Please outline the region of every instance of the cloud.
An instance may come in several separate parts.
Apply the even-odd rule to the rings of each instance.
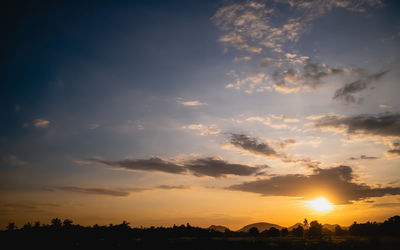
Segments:
[[[381,208],[388,207],[400,207],[400,203],[375,203],[377,204],[373,204],[372,207],[377,207]]]
[[[149,159],[126,159],[118,161],[109,161],[101,159],[96,158],[92,158],[88,159],[89,162],[100,163],[108,166],[114,168],[129,170],[143,171],[154,172],[161,172],[173,174],[182,174],[186,173],[186,169],[183,166],[170,162],[158,157],[153,157]]]
[[[177,98],[177,102],[182,105],[185,106],[190,106],[194,107],[195,106],[200,106],[207,105],[209,104],[198,101],[186,101],[182,98]]]
[[[380,103],[379,108],[384,109],[389,109],[394,108],[392,106],[385,104],[381,104]]]
[[[362,155],[359,157],[350,157],[349,160],[370,160],[379,159],[379,157],[370,156]]]
[[[221,159],[209,157],[207,158],[196,159],[191,161],[185,165],[187,169],[191,171],[194,175],[199,176],[224,177],[228,175],[248,176],[257,174],[261,170],[266,168],[268,166],[258,167],[251,167],[246,165],[229,163]]]
[[[33,126],[35,126],[37,128],[45,128],[49,127],[50,123],[50,121],[49,120],[41,119],[37,118],[39,119],[35,119],[33,122]]]
[[[208,135],[213,135],[220,134],[221,132],[221,130],[215,125],[209,125],[209,126],[201,124],[189,124],[191,125],[183,126],[184,129],[188,129],[198,131],[199,134],[203,136]]]
[[[154,188],[157,189],[163,189],[167,190],[174,189],[188,189],[189,187],[181,185],[160,185]]]
[[[391,149],[386,152],[385,154],[390,157],[400,157],[400,142],[398,141],[394,142],[391,142],[390,145]]]
[[[246,165],[230,163],[217,157],[210,157],[194,159],[183,162],[179,164],[168,161],[157,157],[155,157],[148,159],[128,159],[117,161],[109,161],[96,158],[92,158],[80,163],[99,163],[113,168],[136,171],[157,172],[162,172],[172,174],[188,174],[190,173],[196,176],[223,177],[230,175],[247,176],[259,174],[267,166],[260,166],[254,167]],[[157,188],[167,188],[167,186]]]
[[[234,81],[225,87],[239,90],[243,90],[247,93],[268,91],[272,89],[283,94],[294,93],[303,90],[312,90],[324,83],[323,79],[330,76],[337,75],[360,74],[362,70],[350,68],[340,68],[330,67],[321,63],[313,63],[309,57],[299,54],[294,45],[298,42],[302,35],[310,31],[315,20],[333,9],[340,8],[349,11],[362,12],[371,7],[379,7],[383,5],[380,0],[328,0],[324,1],[316,0],[300,0],[296,1],[290,0],[260,0],[258,1],[230,1],[220,7],[211,19],[220,31],[219,42],[227,48],[232,48],[240,53],[240,57],[235,56],[235,62],[242,61],[259,60],[258,54],[262,54],[261,65],[275,71],[273,79],[263,72],[252,72],[242,73],[242,77],[235,76]],[[246,58],[241,60],[237,58]]]
[[[334,114],[323,115],[318,117],[313,118],[313,126],[318,129],[332,131],[349,135],[359,135],[375,137],[382,137],[380,138],[389,137],[400,138],[400,113],[393,113],[385,112],[387,113],[374,114],[376,115],[369,114],[365,114],[348,117],[346,117]]]
[[[246,135],[242,134],[231,134],[230,143],[232,145],[240,149],[253,154],[264,156],[272,158],[276,158],[280,156],[279,155],[271,146],[266,143],[259,143],[256,138],[252,138]]]
[[[119,190],[108,189],[98,188],[87,188],[72,186],[66,186],[62,187],[54,187],[54,189],[70,192],[87,194],[104,195],[110,196],[125,197],[129,195],[131,193],[130,192]]]
[[[369,75],[353,82],[345,84],[342,88],[337,89],[332,99],[339,100],[349,103],[356,103],[356,102],[360,103],[363,99],[358,99],[353,95],[365,89],[373,83],[380,80],[388,71],[384,71],[371,75]]]
[[[291,126],[287,125],[289,124],[297,123],[300,121],[296,118],[294,118],[288,117],[284,115],[269,115],[267,116],[255,116],[246,118],[246,121],[255,121],[263,123],[263,124],[275,129],[294,129],[297,127]]]
[[[381,197],[387,195],[396,195],[400,194],[400,187],[372,187],[366,184],[356,182],[351,167],[347,166],[339,166],[326,169],[316,168],[311,175],[296,174],[271,176],[270,178],[252,181],[227,187],[227,189],[260,194],[264,196],[282,196],[301,197],[305,199],[312,199],[319,196],[323,196],[337,204],[348,204],[357,201],[367,199],[373,197]]]
[[[286,163],[299,163],[306,166],[311,168],[315,168],[319,166],[320,162],[315,161],[305,158],[295,158],[291,156],[281,152],[277,152],[276,149],[277,148],[283,149],[296,143],[297,141],[293,139],[284,139],[278,142],[274,141],[268,142],[257,142],[260,141],[256,138],[250,137],[244,134],[236,134],[232,133],[230,136],[230,141],[228,145],[224,145],[228,148],[231,146],[243,152],[248,153],[255,155],[264,157],[270,159],[278,159]],[[274,147],[270,146],[274,144]]]

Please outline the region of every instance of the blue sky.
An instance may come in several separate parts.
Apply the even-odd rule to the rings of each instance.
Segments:
[[[294,199],[302,201],[291,206],[288,211],[315,195],[308,188],[329,187],[320,194],[327,196],[344,215],[338,219],[331,214],[316,214],[306,208],[279,223],[293,224],[305,216],[312,216],[327,221],[336,219],[345,224],[358,219],[376,219],[365,215],[375,210],[374,204],[396,204],[384,206],[380,217],[391,215],[399,205],[400,105],[399,65],[400,33],[399,5],[396,1],[358,0],[296,1],[286,0],[266,1],[180,1],[106,2],[10,3],[2,12],[4,35],[2,41],[0,152],[1,223],[39,218],[45,220],[55,216],[71,217],[82,223],[108,222],[127,217],[146,225],[154,224],[163,225],[188,220],[203,226],[217,221],[234,227],[246,221],[272,220],[259,204],[285,204]],[[207,197],[211,201],[229,197],[229,201],[250,201],[233,212],[221,205],[218,209],[206,202],[201,203],[202,214],[189,205],[181,219],[180,202],[196,203]],[[112,199],[121,218],[108,213],[109,209],[98,209],[95,219],[89,216],[90,206]],[[283,190],[270,189],[276,175],[281,177]],[[334,183],[322,178],[327,175],[346,182]],[[134,217],[128,212],[132,207],[143,207]],[[110,194],[109,190],[125,192],[122,198]],[[359,188],[369,188],[369,194],[358,194]],[[286,182],[296,174],[305,178]],[[24,210],[27,204],[36,208],[33,212]],[[254,215],[249,218],[246,209],[254,209]],[[351,213],[356,206],[364,215]],[[176,197],[175,201],[166,201],[162,197]],[[280,212],[271,208],[268,214]],[[254,183],[261,180],[260,186],[254,187]],[[297,194],[292,189],[304,190]]]

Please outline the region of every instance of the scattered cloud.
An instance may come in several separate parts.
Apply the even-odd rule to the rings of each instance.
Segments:
[[[189,124],[191,125],[183,126],[184,129],[188,129],[197,131],[199,134],[203,136],[208,135],[213,135],[220,134],[221,132],[221,130],[215,125],[209,125],[209,126],[201,124]]]
[[[357,201],[375,197],[381,197],[387,195],[396,195],[400,194],[400,187],[373,187],[363,183],[357,183],[353,174],[352,168],[348,166],[340,166],[324,169],[316,168],[311,175],[294,174],[286,175],[280,175],[272,176],[266,179],[252,181],[226,187],[230,190],[235,190],[260,194],[264,196],[284,196],[301,197],[305,199],[311,199],[320,196],[328,197],[333,202],[337,204],[348,204]]]
[[[33,122],[33,126],[37,128],[45,128],[49,127],[50,123],[50,121],[48,120],[37,118],[39,119],[35,119]]]
[[[54,189],[59,190],[70,192],[87,194],[104,195],[111,196],[124,197],[129,195],[130,193],[126,191],[110,189],[96,188],[87,188],[72,186],[65,186],[61,187],[54,187]]]
[[[379,159],[379,157],[370,156],[362,155],[359,157],[350,157],[349,160],[372,160]]]
[[[149,159],[126,159],[118,161],[109,161],[97,158],[92,158],[88,159],[89,162],[100,163],[108,166],[114,168],[120,169],[140,171],[157,172],[161,172],[175,174],[182,174],[186,173],[186,169],[183,166],[170,162],[158,157],[153,157]]]
[[[379,108],[384,109],[389,109],[394,108],[392,106],[385,104],[381,104],[380,103]]]
[[[222,177],[226,177],[227,175],[248,176],[254,175],[259,173],[263,169],[267,168],[267,166],[257,167],[251,167],[246,165],[238,164],[233,164],[218,158],[212,157],[197,159],[191,161],[185,165],[187,169],[191,171],[195,176],[201,176]]]
[[[400,203],[375,203],[377,204],[373,204],[372,207],[377,207],[381,208],[390,207],[400,207]]]
[[[390,147],[391,149],[386,152],[386,155],[390,157],[400,157],[400,143],[399,141],[395,141],[390,143]]]
[[[180,185],[160,185],[154,188],[157,189],[164,189],[168,190],[173,189],[186,189],[190,188],[188,186]]]
[[[259,143],[256,138],[252,138],[246,135],[242,134],[231,134],[230,143],[230,144],[239,149],[253,154],[258,155],[265,156],[269,158],[279,158],[280,155],[269,145],[265,142]]]
[[[333,99],[343,101],[347,103],[359,103],[363,100],[360,98],[358,99],[353,95],[365,89],[369,86],[375,82],[379,81],[388,71],[383,71],[378,73],[371,75],[366,76],[353,82],[345,84],[342,88],[337,89],[333,97]]]
[[[292,124],[300,122],[298,118],[288,117],[284,115],[268,115],[266,116],[254,116],[246,118],[246,121],[255,121],[263,123],[263,124],[275,129],[292,129],[290,130],[296,129],[296,127],[292,125],[288,125],[288,124]]]
[[[386,112],[387,113],[374,114],[376,115],[369,114],[365,114],[347,117],[339,115],[333,114],[324,115],[317,117],[309,118],[313,120],[313,126],[318,129],[332,131],[349,135],[359,135],[375,137],[400,138],[400,114],[396,113],[392,113]]]
[[[182,105],[185,106],[190,106],[194,107],[195,106],[200,106],[207,105],[209,104],[202,102],[198,101],[194,100],[196,101],[187,101],[186,99],[186,101],[182,98],[177,98],[177,102]]]
[[[268,166],[254,166],[256,167],[240,164],[230,163],[218,157],[212,157],[200,158],[184,161],[181,163],[176,163],[162,159],[158,157],[154,157],[149,159],[128,159],[117,161],[109,161],[96,158],[92,158],[80,163],[99,163],[113,168],[120,169],[137,171],[156,172],[162,172],[172,174],[188,174],[190,173],[196,176],[223,177],[230,175],[247,176],[259,174],[264,169]]]

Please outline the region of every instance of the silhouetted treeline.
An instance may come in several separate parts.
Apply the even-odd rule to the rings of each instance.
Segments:
[[[4,244],[12,246],[16,249],[25,249],[29,248],[54,249],[152,249],[158,248],[167,249],[270,249],[322,249],[335,249],[339,247],[343,249],[379,249],[380,242],[377,237],[394,237],[400,240],[400,216],[393,216],[382,223],[370,222],[357,224],[355,221],[348,231],[337,225],[334,231],[330,231],[317,221],[307,222],[290,230],[286,228],[279,230],[273,227],[260,233],[255,226],[247,232],[240,232],[227,230],[223,232],[198,227],[194,227],[189,224],[169,227],[132,228],[129,223],[125,221],[117,225],[106,225],[83,226],[75,224],[69,219],[63,221],[57,218],[51,220],[51,224],[43,224],[39,222],[29,223],[18,229],[14,223],[9,223],[5,230],[0,231],[1,240]],[[353,237],[369,237],[372,241],[358,240]],[[338,241],[332,240],[333,236],[341,237],[346,240]],[[390,249],[393,242],[389,243],[383,249]]]

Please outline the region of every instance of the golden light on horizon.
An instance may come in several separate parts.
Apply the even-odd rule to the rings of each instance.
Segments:
[[[326,199],[322,197],[306,202],[310,204],[308,205],[315,210],[322,212],[327,212],[332,210],[333,208],[333,204]]]

